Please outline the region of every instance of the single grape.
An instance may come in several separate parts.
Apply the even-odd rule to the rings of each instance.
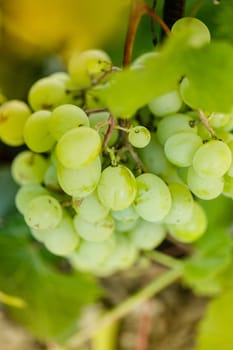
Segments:
[[[64,191],[64,192],[73,197],[85,197],[91,194],[95,189],[99,181],[101,174],[101,162],[99,157],[98,157],[87,165],[81,168],[77,169],[68,169],[59,164],[57,169],[57,173],[58,179],[59,184]]]
[[[149,222],[141,219],[138,224],[134,227],[130,233],[130,239],[133,243],[138,249],[149,250],[151,250],[155,248],[160,245],[165,238],[166,236],[166,231],[165,227],[161,224]]]
[[[32,151],[40,153],[50,151],[55,144],[55,140],[49,130],[49,121],[51,116],[51,112],[45,110],[41,110],[33,113],[26,121],[23,134],[24,138],[26,144]]]
[[[99,183],[97,189],[98,196],[102,204],[108,208],[114,210],[121,210],[126,208],[130,206],[135,198],[136,192],[136,181],[134,176],[130,170],[126,167],[122,165],[115,166],[117,167],[110,166],[104,169],[101,175]]]
[[[194,203],[192,195],[188,188],[184,185],[179,183],[170,183],[168,186],[170,191],[172,200],[171,205],[171,207],[167,215],[164,219],[164,222],[170,224],[183,224],[189,220],[190,220],[192,214],[193,208],[193,203]]]
[[[193,162],[192,164],[194,169],[199,176],[210,176],[221,177],[227,172],[231,165],[232,159],[232,155],[229,147],[224,142],[217,140],[212,140],[200,146],[195,153],[193,158]]]
[[[183,104],[183,102],[179,93],[176,89],[167,93],[156,98],[149,102],[148,106],[151,112],[156,116],[161,117],[178,112],[181,108]]]
[[[128,138],[130,143],[135,147],[138,148],[142,148],[146,147],[149,143],[151,139],[151,137],[150,133],[148,129],[142,126],[135,126],[129,130]]]
[[[66,132],[59,140],[56,147],[56,154],[57,158],[65,168],[77,169],[89,163],[95,159],[99,154],[101,150],[101,139],[97,131],[88,127],[83,126],[83,127],[74,128]]]
[[[124,221],[116,220],[115,218],[115,228],[117,232],[128,232],[134,228],[137,224],[139,219],[137,217],[137,219],[129,221]]]
[[[51,115],[49,122],[49,130],[53,137],[57,140],[59,140],[63,134],[72,129],[76,128],[80,126],[89,126],[89,120],[86,114],[82,109],[77,106],[70,104],[67,104],[56,107],[52,112]]]
[[[205,232],[207,225],[207,220],[206,215],[202,207],[196,202],[194,202],[193,211],[191,218],[189,221],[183,224],[172,224],[168,225],[168,228],[170,233],[173,237],[179,241],[186,243],[191,243],[195,241],[201,237]]]
[[[111,212],[112,217],[116,220],[124,222],[129,222],[137,220],[139,217],[138,213],[136,211],[132,205],[122,210],[114,211]]]
[[[164,149],[166,156],[171,163],[179,167],[189,167],[192,163],[193,157],[198,148],[202,145],[202,141],[201,137],[194,133],[190,132],[178,132],[168,138],[165,143]]]
[[[187,182],[188,185],[191,191],[199,198],[205,200],[210,200],[218,197],[223,191],[224,186],[224,182],[222,177],[208,176],[201,176],[197,174],[193,167],[190,167],[188,171]]]
[[[137,188],[137,192],[136,197],[134,201],[134,206],[137,213],[145,220],[152,222],[156,222],[160,221],[165,218],[169,211],[171,207],[171,195],[167,185],[163,180],[154,174],[147,173],[140,175],[136,178]]]
[[[111,216],[108,216],[101,220],[93,223],[94,222],[89,222],[85,220],[80,216],[77,213],[74,218],[74,226],[77,233],[84,239],[88,241],[94,241],[92,242],[102,241],[108,239],[114,232],[115,227],[114,222],[114,221]]]
[[[27,104],[21,101],[17,100],[12,100],[4,103],[0,108],[0,137],[4,143],[10,146],[19,146],[24,144],[23,132],[24,126],[31,113],[31,112]]]
[[[82,241],[79,247],[74,253],[70,254],[68,258],[71,264],[75,268],[85,270],[91,270],[95,268],[104,262],[111,254],[114,249],[116,243],[112,236],[110,238],[103,241],[97,242],[86,241]]]
[[[28,99],[30,105],[34,111],[45,110],[51,110],[60,105],[67,103],[68,99],[64,82],[59,79],[52,77],[47,77],[39,80],[33,84],[29,91]]]
[[[172,34],[175,35],[182,33],[187,33],[189,34],[188,41],[189,45],[193,47],[200,47],[204,45],[209,43],[211,39],[209,30],[208,28],[203,22],[196,18],[192,17],[184,17],[179,19],[173,24],[173,25],[171,29]]]
[[[34,153],[30,151],[23,151],[17,155],[14,159],[12,163],[11,171],[13,179],[19,184],[21,185],[34,184],[38,184],[42,183],[48,164],[47,160],[41,155]]]
[[[44,180],[43,181],[45,185],[48,189],[53,191],[57,191],[61,190],[61,188],[58,181],[57,174],[57,169],[55,165],[54,164],[50,164],[47,169],[44,176]]]
[[[196,126],[193,126],[193,119],[189,115],[181,114],[174,114],[162,119],[158,124],[157,133],[158,139],[163,146],[168,138],[176,133],[181,132],[188,132],[197,133],[197,129]]]
[[[155,51],[153,52],[148,52],[143,54],[137,58],[133,61],[130,67],[130,69],[144,69],[147,64],[151,62],[152,64],[154,61],[155,57],[157,57],[159,56],[159,52],[155,52]]]
[[[60,203],[53,197],[49,195],[40,195],[33,198],[28,204],[25,211],[24,216],[26,222],[31,228],[38,229],[53,229],[58,225],[62,218],[62,209]]]
[[[80,88],[84,88],[90,86],[93,80],[98,79],[105,72],[111,69],[111,61],[108,55],[104,51],[98,50],[87,50],[77,54],[76,53],[72,55],[68,63],[68,71],[72,79],[77,85]]]
[[[56,255],[66,256],[72,253],[76,249],[79,242],[79,238],[74,228],[72,219],[68,215],[64,215],[60,222],[56,227],[52,229],[43,230],[37,233],[42,235],[42,241],[50,252]]]
[[[94,192],[81,200],[80,202],[80,198],[73,198],[73,207],[79,216],[85,220],[89,222],[90,222],[94,223],[103,219],[109,214],[109,209],[103,206],[98,197],[96,192]]]
[[[220,128],[224,127],[228,124],[230,120],[230,116],[229,114],[219,113],[211,113],[210,118],[209,116],[209,121],[210,125],[214,128]]]
[[[20,213],[24,215],[26,208],[29,202],[34,198],[40,195],[49,194],[47,190],[45,188],[38,184],[28,184],[28,185],[21,186],[17,192],[15,199],[16,206]]]

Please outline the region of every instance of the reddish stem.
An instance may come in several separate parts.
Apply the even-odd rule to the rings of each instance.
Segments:
[[[136,346],[135,350],[146,350],[148,349],[149,337],[151,331],[152,321],[152,316],[151,303],[149,300],[143,304],[141,308],[141,312],[139,321],[138,330],[138,334]]]

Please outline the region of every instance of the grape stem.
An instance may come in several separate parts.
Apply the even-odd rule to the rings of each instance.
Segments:
[[[165,272],[151,282],[145,287],[127,299],[115,308],[107,313],[101,318],[96,322],[89,327],[82,330],[78,333],[74,335],[68,340],[67,345],[67,350],[75,350],[79,346],[86,342],[90,337],[101,329],[111,324],[120,318],[124,317],[128,313],[146,300],[150,299],[153,296],[158,293],[165,288],[173,283],[182,276],[182,270],[177,268],[173,268],[173,269]]]
[[[145,14],[147,14],[160,25],[168,36],[170,35],[170,30],[169,28],[163,20],[155,13],[153,9],[148,6],[143,0],[134,0],[133,2],[132,0],[132,5],[130,13],[129,23],[126,37],[124,49],[123,66],[127,66],[130,64],[132,56],[133,48],[137,30],[138,27],[142,17]]]
[[[198,111],[200,118],[201,123],[203,124],[210,134],[212,138],[216,139],[217,138],[215,133],[212,127],[210,126],[209,121],[204,112],[202,111],[204,110],[199,109]]]
[[[87,115],[93,114],[96,113],[108,112],[108,108],[98,108],[94,109],[90,109],[84,110]]]
[[[170,256],[159,251],[149,251],[151,252],[146,252],[145,255],[147,257],[151,260],[156,262],[157,263],[168,268],[174,268],[181,269],[182,267],[182,263],[176,259]]]

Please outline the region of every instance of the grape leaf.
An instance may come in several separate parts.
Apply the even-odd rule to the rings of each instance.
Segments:
[[[32,240],[27,228],[21,216],[15,215],[6,219],[4,225],[0,231],[0,285],[3,292],[20,297],[25,301],[26,305],[23,309],[9,308],[10,314],[20,323],[26,327],[35,335],[40,338],[65,337],[74,325],[83,306],[96,300],[100,294],[100,290],[97,286],[94,279],[88,276],[78,273],[71,273],[67,274],[60,272],[50,265],[41,252],[40,246]]]
[[[195,350],[232,350],[233,342],[232,323],[233,325],[233,289],[230,289],[217,298],[212,300],[209,304],[205,316],[200,323],[198,328],[197,343]]]

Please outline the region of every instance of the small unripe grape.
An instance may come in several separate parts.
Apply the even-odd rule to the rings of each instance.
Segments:
[[[131,128],[128,135],[129,141],[134,147],[139,148],[143,148],[147,146],[149,144],[151,137],[150,133],[148,129],[142,126],[137,126],[132,128]]]

